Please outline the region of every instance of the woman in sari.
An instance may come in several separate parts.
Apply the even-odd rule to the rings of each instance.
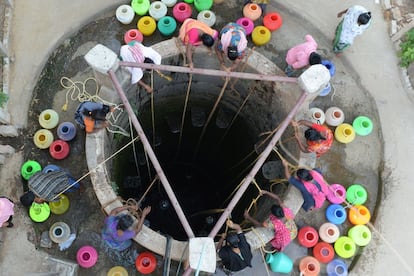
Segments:
[[[343,19],[336,28],[335,37],[333,45],[333,51],[337,54],[341,53],[346,49],[351,46],[355,38],[363,33],[369,26],[371,22],[371,12],[367,11],[363,6],[355,5],[337,14],[338,18],[345,14]]]

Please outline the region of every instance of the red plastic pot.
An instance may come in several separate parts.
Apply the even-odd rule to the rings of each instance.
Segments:
[[[69,154],[70,150],[69,144],[65,141],[61,140],[56,140],[50,145],[49,150],[50,154],[52,157],[53,158],[59,160],[66,158]]]
[[[298,240],[301,245],[308,248],[315,246],[317,244],[319,237],[317,230],[310,226],[305,226],[300,229],[298,233]]]
[[[282,26],[282,18],[279,14],[275,12],[271,12],[271,13],[266,14],[263,19],[263,23],[265,27],[267,27],[270,31],[274,31],[278,29]]]
[[[143,274],[149,274],[153,272],[155,270],[157,262],[155,256],[150,252],[142,252],[144,253],[140,253],[135,262],[136,268],[138,271],[139,272]]]
[[[313,249],[313,254],[314,256],[319,262],[324,263],[329,263],[334,258],[335,254],[335,252],[333,247],[331,244],[324,242],[320,242],[316,244]]]

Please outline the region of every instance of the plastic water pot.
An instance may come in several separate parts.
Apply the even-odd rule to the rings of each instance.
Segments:
[[[246,35],[250,35],[253,31],[254,27],[254,23],[250,18],[244,17],[240,17],[236,22],[236,23],[244,28],[246,32]]]
[[[370,118],[369,118],[365,116],[359,116],[355,118],[352,124],[353,127],[357,135],[364,136],[368,135],[372,132],[373,128],[373,124]]]
[[[338,226],[330,222],[324,222],[320,227],[318,232],[321,240],[328,243],[333,243],[339,238],[340,234],[340,232]]]
[[[66,195],[62,194],[61,194],[58,201],[49,202],[49,206],[52,213],[58,215],[60,215],[65,213],[68,211],[70,204],[69,198]]]
[[[59,116],[57,112],[55,110],[51,109],[47,109],[43,111],[42,111],[39,116],[39,123],[43,128],[47,129],[51,129],[57,126],[59,121]]]
[[[143,274],[149,274],[153,272],[156,268],[157,262],[155,256],[150,252],[141,252],[136,259],[135,264],[137,271]]]
[[[141,16],[146,14],[148,12],[150,5],[150,1],[148,0],[132,0],[131,5],[136,14],[141,15]]]
[[[327,197],[328,201],[329,201],[334,204],[340,204],[344,202],[346,197],[346,191],[344,187],[342,185],[338,184],[331,184],[330,187]]]
[[[342,206],[338,204],[332,204],[327,207],[325,214],[328,221],[334,224],[339,225],[345,222],[347,215],[346,217],[346,212],[343,206]]]
[[[155,1],[150,4],[149,12],[150,16],[154,18],[157,21],[161,19],[162,17],[166,16],[167,12],[167,7],[163,2],[159,1]]]
[[[309,248],[314,246],[318,241],[319,237],[318,233],[315,228],[314,228],[310,226],[305,226],[301,228],[298,233],[298,242],[303,246]]]
[[[160,0],[168,7],[172,7],[176,4],[177,0]]]
[[[246,5],[245,5],[243,9],[243,16],[249,18],[253,21],[257,20],[261,15],[262,13],[262,11],[259,5],[254,3],[250,3]]]
[[[29,210],[29,215],[31,219],[35,222],[43,222],[47,220],[50,215],[50,208],[48,204],[49,203],[43,202],[45,203],[39,203],[33,202]]]
[[[332,77],[334,76],[336,72],[336,68],[333,62],[329,60],[322,60],[321,63],[323,65],[329,70],[331,78]]]
[[[116,266],[112,267],[107,273],[107,276],[128,276],[128,272],[124,267],[120,266]]]
[[[332,88],[331,84],[328,81],[328,84],[323,88],[319,94],[319,96],[326,96],[331,92]]]
[[[49,232],[49,236],[52,241],[56,243],[61,243],[66,241],[69,237],[71,233],[69,225],[63,222],[56,222],[50,227]]]
[[[21,173],[22,177],[26,180],[29,180],[30,177],[37,172],[42,170],[42,168],[40,164],[36,161],[32,160],[28,160],[22,165],[21,169]]]
[[[325,115],[326,119],[325,121],[327,125],[332,126],[337,126],[343,123],[345,118],[344,112],[339,108],[334,106],[329,108],[325,111]]]
[[[211,27],[215,24],[216,20],[216,16],[215,13],[210,10],[204,10],[200,12],[199,13],[197,16],[197,20],[204,23],[210,27]]]
[[[346,236],[342,236],[335,242],[334,247],[336,254],[342,258],[346,259],[354,256],[356,252],[356,246],[353,240],[350,238]]]
[[[338,142],[343,143],[348,143],[352,142],[355,138],[356,135],[352,125],[345,123],[343,123],[336,127],[334,134],[335,137]]]
[[[252,34],[251,33],[253,43],[257,46],[261,46],[266,44],[270,41],[271,37],[271,32],[264,26],[258,26],[254,28]]]
[[[42,171],[42,172],[47,173],[55,171],[59,171],[63,169],[62,168],[58,166],[53,164],[48,164],[50,165],[45,166]]]
[[[213,0],[194,0],[194,5],[197,11],[200,12],[202,11],[211,9],[211,8],[213,4]]]
[[[264,26],[268,28],[270,31],[274,31],[278,29],[282,26],[283,21],[281,16],[279,13],[275,12],[270,12],[264,16],[263,21]]]
[[[77,131],[76,133],[76,128],[74,124],[71,122],[64,122],[60,124],[59,125],[57,129],[57,135],[59,138],[60,139],[66,141],[70,141],[75,138]]]
[[[141,42],[143,41],[143,34],[137,29],[130,29],[125,33],[124,37],[124,41],[126,45],[132,41],[136,41]]]
[[[365,203],[367,199],[368,195],[366,190],[362,185],[358,184],[352,184],[347,188],[346,195],[346,199],[350,204],[355,205],[360,205]]]
[[[85,245],[80,248],[77,252],[76,258],[79,265],[84,268],[89,268],[95,265],[98,259],[98,253],[94,247],[87,245]]]
[[[167,36],[169,36],[173,34],[176,29],[177,25],[176,21],[173,17],[169,16],[164,16],[164,17],[160,19],[157,25],[158,29],[162,35]]]
[[[313,248],[313,254],[316,259],[321,263],[328,263],[334,258],[335,254],[335,252],[333,247],[331,244],[324,242],[318,242]]]
[[[349,229],[348,234],[349,237],[354,241],[356,245],[360,246],[364,246],[368,245],[371,240],[372,236],[370,229],[365,225],[356,225]]]
[[[266,255],[266,263],[269,264],[272,271],[278,273],[289,273],[292,271],[293,267],[293,263],[291,259],[285,254],[282,252],[274,252],[276,253],[270,254],[270,253]]]
[[[181,23],[184,22],[185,19],[190,18],[192,13],[192,9],[190,5],[186,3],[182,2],[178,2],[173,8],[173,15],[176,20]]]
[[[149,36],[153,34],[155,32],[156,28],[156,23],[154,19],[152,17],[148,16],[143,16],[138,20],[137,27],[140,32],[145,36]]]
[[[191,4],[195,1],[193,0],[184,0],[184,2]]]
[[[69,154],[70,150],[69,144],[65,141],[61,140],[56,140],[50,145],[49,150],[49,152],[52,157],[53,158],[59,160],[66,158]]]
[[[325,115],[322,109],[316,107],[312,107],[314,108],[309,109],[308,114],[309,120],[314,123],[320,124],[324,124],[325,120]]]
[[[348,268],[345,262],[339,259],[335,259],[333,260],[327,264],[326,269],[328,276],[347,276],[348,274]]]
[[[52,143],[54,139],[53,135],[51,131],[47,129],[41,129],[37,131],[33,137],[34,144],[40,149],[47,149]]]
[[[302,258],[299,264],[299,269],[303,276],[315,276],[319,275],[320,269],[320,265],[319,261],[315,258],[311,256],[307,256],[303,258]]]
[[[349,215],[348,213],[349,220],[352,224],[357,225],[367,224],[370,220],[371,216],[370,215],[370,211],[365,206],[361,205],[354,205],[356,206],[352,206],[349,210]]]
[[[120,5],[116,10],[116,17],[119,22],[126,25],[131,23],[133,21],[135,14],[134,10],[133,9],[130,5]]]

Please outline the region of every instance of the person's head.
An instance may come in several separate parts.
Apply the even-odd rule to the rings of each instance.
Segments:
[[[124,214],[124,215],[119,216],[117,226],[116,225],[117,230],[125,231],[126,230],[133,225],[133,218],[129,215]]]
[[[305,131],[304,135],[307,141],[312,141],[326,140],[326,138],[318,131],[312,128],[309,128]]]
[[[360,25],[364,25],[368,24],[369,20],[370,22],[371,16],[371,12],[365,12],[367,13],[363,13],[358,16],[357,23]]]
[[[271,206],[271,213],[278,218],[283,218],[285,215],[282,207],[279,205],[274,204],[274,205]]]
[[[321,56],[317,53],[316,52],[312,52],[309,57],[309,64],[312,65],[321,64],[322,60]]]
[[[239,246],[240,239],[239,238],[237,234],[233,233],[229,234],[228,234],[226,238],[227,243],[230,247],[234,248],[238,248]]]
[[[214,41],[213,37],[205,33],[203,33],[200,38],[201,38],[202,43],[207,47],[212,47],[214,45]]]
[[[310,174],[309,170],[305,169],[301,168],[303,169],[298,169],[296,172],[296,176],[300,179],[306,181],[312,181],[313,179],[312,175]]]
[[[23,206],[28,207],[32,204],[35,198],[35,196],[33,192],[31,191],[27,191],[27,192],[23,194],[20,198],[20,202],[21,202]]]
[[[238,54],[237,46],[229,46],[227,49],[227,55],[229,59],[233,61],[237,59],[239,55]]]

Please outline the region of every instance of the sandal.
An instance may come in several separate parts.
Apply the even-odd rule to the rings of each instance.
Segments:
[[[11,228],[15,225],[11,222],[8,222],[8,225],[5,227],[10,228]]]

